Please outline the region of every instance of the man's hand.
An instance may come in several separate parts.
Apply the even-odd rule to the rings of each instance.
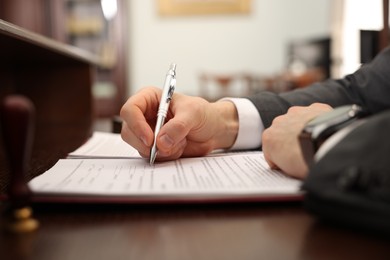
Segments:
[[[286,114],[277,117],[273,120],[272,125],[263,132],[262,139],[262,146],[265,158],[271,168],[278,169],[293,177],[299,178],[303,178],[307,175],[308,169],[303,157],[299,144],[298,137],[307,122],[319,115],[329,111],[332,109],[329,105],[316,103],[306,107],[295,106],[290,108]]]
[[[229,148],[235,141],[238,131],[238,119],[237,112],[233,103],[226,101],[211,103],[199,97],[192,97],[175,93],[172,98],[166,120],[157,138],[157,147],[158,151],[156,160],[172,160],[180,157],[199,156],[203,156],[215,149]],[[133,96],[129,98],[122,108],[120,114],[123,121],[121,136],[122,134],[122,139],[138,150],[141,156],[146,157],[150,157],[150,149],[153,143],[154,135],[153,133],[157,117],[157,112],[161,95],[161,89],[152,87],[148,87],[141,90]]]

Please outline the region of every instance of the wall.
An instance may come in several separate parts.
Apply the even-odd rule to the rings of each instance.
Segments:
[[[337,13],[333,12],[334,19],[332,19],[333,24],[331,29],[332,33],[333,44],[332,48],[333,54],[334,66],[331,74],[335,77],[340,77],[352,73],[361,66],[360,59],[360,30],[382,30],[383,26],[383,17],[382,0],[335,0],[335,9],[337,4]]]
[[[290,40],[326,36],[330,34],[329,10],[331,5],[329,0],[252,0],[252,10],[250,15],[227,15],[176,17],[159,17],[157,7],[157,0],[129,0],[129,74],[129,93],[131,94],[143,86],[152,85],[159,86],[163,84],[164,76],[171,62],[177,63],[177,87],[179,92],[194,95],[199,95],[199,89],[198,74],[204,71],[224,73],[249,72],[259,74],[271,74],[279,72],[283,67],[286,61],[285,55],[286,45]]]

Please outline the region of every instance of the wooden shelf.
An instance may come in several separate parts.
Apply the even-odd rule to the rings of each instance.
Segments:
[[[70,152],[85,142],[92,132],[94,117],[93,99],[91,90],[94,79],[93,68],[98,61],[96,57],[82,50],[55,41],[0,20],[0,83],[0,101],[10,95],[22,95],[31,100],[35,108],[35,124],[34,141],[31,164],[28,172],[29,177],[36,176],[50,167],[59,159],[64,157]],[[2,138],[0,138],[0,191],[4,189],[5,181],[8,175],[7,160],[5,154]]]
[[[127,97],[127,64],[126,60],[127,54],[127,40],[126,33],[127,29],[126,12],[126,1],[117,1],[118,7],[118,11],[115,17],[109,21],[104,18],[100,5],[100,0],[31,0],[27,1],[23,0],[0,0],[0,18],[11,23],[39,34],[63,43],[77,47],[95,55],[97,60],[95,63],[95,77],[93,81],[99,85],[100,80],[109,81],[115,88],[114,95],[110,96],[94,96],[95,112],[98,117],[112,117],[119,114],[120,109]],[[93,33],[80,34],[69,31],[69,17],[73,17],[78,21],[84,21],[90,19],[95,19],[95,23]],[[88,31],[88,28],[82,29]]]

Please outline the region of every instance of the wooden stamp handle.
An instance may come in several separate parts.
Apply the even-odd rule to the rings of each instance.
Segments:
[[[5,151],[8,157],[10,177],[9,178],[9,183],[7,192],[11,203],[11,207],[16,208],[21,208],[29,205],[31,193],[26,182],[26,177],[28,165],[31,156],[34,131],[33,121],[34,123],[35,110],[31,101],[25,97],[17,95],[12,95],[5,98],[2,103],[0,112],[1,118],[1,127],[5,149]]]

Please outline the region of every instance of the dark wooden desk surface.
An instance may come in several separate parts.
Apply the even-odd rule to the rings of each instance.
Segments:
[[[292,203],[274,203],[207,205],[150,205],[146,206],[116,205],[35,205],[35,215],[42,225],[35,233],[20,235],[12,235],[0,231],[0,260],[12,259],[63,260],[134,259],[141,260],[146,259],[173,260],[198,259],[227,259],[241,260],[248,259],[284,260],[309,259],[323,260],[370,259],[376,260],[390,259],[390,241],[379,237],[320,223],[305,211],[299,202]],[[40,161],[34,161],[34,173],[27,177],[32,178],[40,168]],[[76,145],[71,142],[78,138],[69,138],[66,145]],[[38,151],[45,151],[44,147],[39,147]],[[46,142],[48,149],[51,142]],[[62,131],[69,132],[69,128]],[[45,158],[49,159],[56,154]],[[42,164],[47,165],[46,161]]]
[[[9,259],[37,259],[41,260],[84,259],[167,259],[171,260],[180,259],[268,259],[330,259],[334,260],[357,259],[389,259],[390,253],[389,241],[370,235],[326,225],[318,222],[304,211],[299,203],[275,204],[187,206],[83,206],[41,206],[35,209],[36,216],[41,222],[41,228],[32,234],[14,235],[0,232],[0,258],[4,260]]]

